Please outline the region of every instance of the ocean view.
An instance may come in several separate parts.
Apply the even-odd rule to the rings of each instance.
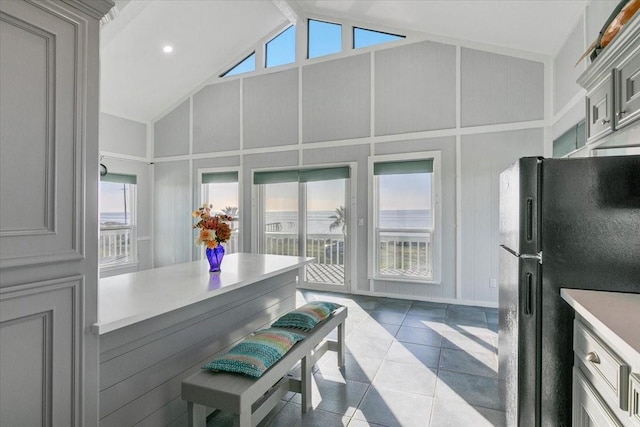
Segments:
[[[431,210],[381,210],[380,228],[430,228],[432,223]],[[312,211],[308,213],[307,234],[337,234],[341,233],[341,228],[330,230],[330,225],[335,221],[330,217],[336,213],[333,211]],[[297,233],[298,229],[298,213],[294,211],[266,211],[266,224],[281,224],[280,231],[287,233]],[[103,225],[125,225],[125,221],[124,214],[119,212],[103,212],[100,216],[100,223]]]

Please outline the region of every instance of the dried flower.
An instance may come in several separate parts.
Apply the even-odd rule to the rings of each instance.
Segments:
[[[228,215],[211,213],[212,205],[204,204],[192,213],[192,216],[199,219],[197,223],[192,227],[200,229],[198,236],[194,242],[197,245],[203,244],[208,248],[212,249],[218,246],[218,244],[228,241],[231,237],[231,228],[227,222],[234,220]]]

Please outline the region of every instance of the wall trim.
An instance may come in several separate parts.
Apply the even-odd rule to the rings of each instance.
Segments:
[[[456,305],[475,306],[489,308],[498,308],[498,302],[484,301],[478,301],[453,298],[423,297],[412,295],[405,295],[371,291],[361,291],[354,287],[352,294],[369,296],[382,297],[397,299],[417,301],[432,302]]]

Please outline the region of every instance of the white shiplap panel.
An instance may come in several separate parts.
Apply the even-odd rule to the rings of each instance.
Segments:
[[[289,70],[243,79],[243,149],[260,148],[294,144],[298,143],[298,69]]]
[[[497,288],[489,288],[490,279],[497,279],[499,268],[498,262],[499,246],[498,238],[499,220],[499,174],[520,157],[543,154],[543,129],[538,129],[482,134],[463,136],[461,145],[462,215],[460,231],[462,244],[461,253],[461,276],[462,292],[461,299],[482,302],[497,302]]]
[[[191,246],[195,237],[192,230],[191,213],[195,207],[191,203],[190,196],[189,161],[184,161],[158,163],[154,164],[154,189],[155,193],[154,200],[155,215],[154,226],[154,267],[158,267],[190,261]]]
[[[386,135],[449,128],[455,127],[456,67],[456,55],[455,46],[426,41],[418,43],[377,51],[374,58],[375,66],[375,135]]]
[[[154,156],[159,157],[182,155],[189,154],[189,143],[190,101],[188,100],[181,104],[161,119],[154,124]]]
[[[584,50],[584,28],[582,14],[579,20],[554,58],[553,71],[553,87],[554,91],[553,95],[554,115],[558,113],[570,101],[583,89],[576,83],[577,79],[584,70],[584,61],[575,66],[577,60]]]
[[[202,153],[235,150],[240,149],[240,79],[206,86],[193,96],[193,153]]]
[[[461,127],[520,122],[531,120],[539,120],[544,118],[544,63],[466,48],[461,48]]]
[[[302,68],[302,119],[303,142],[310,142],[338,140],[370,136],[371,75],[370,64],[370,54],[364,54],[310,65]]]
[[[147,126],[142,123],[118,117],[104,113],[100,113],[99,134],[99,146],[101,151],[111,152],[116,153],[145,158],[147,154]]]

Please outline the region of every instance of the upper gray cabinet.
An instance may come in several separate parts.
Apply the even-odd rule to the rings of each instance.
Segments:
[[[583,74],[576,81],[587,90],[586,101],[586,119],[587,127],[586,131],[587,143],[600,140],[634,122],[640,117],[640,16],[636,15],[631,21],[627,23],[616,37],[599,55]]]

